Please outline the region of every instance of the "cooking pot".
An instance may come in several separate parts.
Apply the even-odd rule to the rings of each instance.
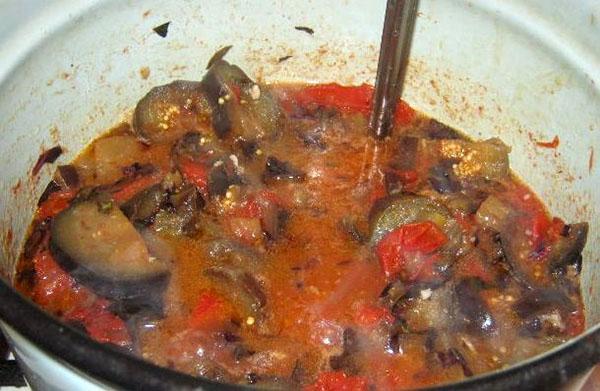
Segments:
[[[203,1],[115,0],[4,0],[0,6],[0,143],[2,240],[0,322],[31,385],[44,389],[159,388],[226,388],[222,385],[160,368],[94,342],[42,312],[10,288],[17,258],[38,198],[55,167],[47,165],[34,177],[31,170],[40,152],[59,143],[65,152],[58,162],[68,162],[91,140],[129,114],[131,109],[150,87],[176,79],[199,79],[212,52],[225,45],[234,45],[227,58],[247,70],[249,74],[263,81],[339,82],[345,84],[372,83],[375,74],[385,1],[361,0],[207,0]],[[600,245],[600,169],[597,162],[600,145],[600,3],[596,0],[435,0],[421,0],[404,97],[413,107],[477,138],[499,137],[512,146],[511,165],[548,203],[551,212],[570,221],[590,221],[590,233],[584,255],[582,286],[588,326],[584,334],[542,355],[503,370],[478,376],[452,386],[457,389],[553,388],[580,374],[600,360],[600,302],[598,296]],[[154,32],[152,28],[170,21],[165,38]],[[560,141],[555,148],[541,148],[536,142],[555,139]],[[297,26],[310,27],[315,33],[298,30]]]

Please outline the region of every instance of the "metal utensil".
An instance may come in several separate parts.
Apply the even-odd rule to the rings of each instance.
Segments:
[[[389,135],[394,122],[394,112],[397,102],[401,95],[417,12],[418,0],[388,0],[385,15],[375,87],[372,110],[369,124],[371,135],[377,139],[383,139]]]

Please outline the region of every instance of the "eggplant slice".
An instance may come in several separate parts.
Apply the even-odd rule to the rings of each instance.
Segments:
[[[152,88],[145,97],[138,102],[133,117],[133,125],[134,133],[143,141],[149,144],[169,142],[177,139],[190,130],[197,130],[205,128],[210,114],[210,108],[202,90],[201,82],[178,80],[168,84]]]
[[[455,252],[461,244],[461,240],[462,234],[459,226],[448,209],[444,206],[436,203],[428,198],[423,196],[404,194],[396,194],[377,201],[371,210],[369,218],[370,224],[370,241],[371,245],[375,245],[388,233],[401,226],[406,224],[424,221],[430,221],[438,225],[448,237],[449,241],[445,247],[450,252]]]
[[[77,202],[54,218],[51,229],[51,249],[57,260],[76,280],[90,288],[100,295],[117,301],[116,306],[128,314],[136,313],[147,310],[156,314],[162,314],[162,293],[168,281],[168,264],[151,256],[142,237],[119,208],[109,203],[103,203],[92,199]]]

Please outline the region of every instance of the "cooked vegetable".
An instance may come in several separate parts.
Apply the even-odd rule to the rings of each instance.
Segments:
[[[207,64],[206,69],[210,69],[212,65],[216,63],[218,61],[223,60],[226,54],[230,51],[233,46],[232,45],[228,45],[223,47],[213,54],[213,55],[209,60]]]
[[[241,302],[245,307],[245,315],[251,314],[258,315],[260,310],[266,305],[267,299],[262,287],[255,277],[249,273],[240,269],[223,266],[217,266],[205,269],[204,274],[212,278],[219,280],[229,288],[228,293],[237,301]]]
[[[450,348],[447,352],[438,352],[437,357],[443,367],[449,367],[453,365],[459,364],[461,367],[465,376],[468,377],[473,376],[473,373],[462,354],[458,350],[454,348]]]
[[[121,209],[126,216],[132,221],[147,224],[151,223],[154,216],[158,211],[161,205],[165,199],[166,195],[160,184],[151,187],[139,193],[120,207]]]
[[[136,135],[143,141],[148,144],[169,142],[177,139],[187,132],[205,128],[208,116],[210,112],[202,87],[201,83],[197,82],[179,80],[168,84],[151,89],[145,97],[139,101],[135,109],[133,120],[133,128]]]
[[[494,195],[490,195],[480,206],[476,214],[476,218],[478,223],[485,227],[488,227],[498,232],[504,231],[509,223],[509,220],[513,212],[507,204]]]
[[[343,333],[343,350],[341,354],[330,357],[329,364],[332,370],[343,370],[347,373],[358,373],[360,367],[356,360],[355,354],[360,351],[360,347],[356,333],[352,328],[346,328]]]
[[[95,201],[83,201],[75,204],[55,218],[51,228],[52,242],[55,249],[66,256],[76,265],[72,267],[81,267],[103,279],[111,281],[134,280],[141,280],[155,277],[167,272],[167,266],[160,261],[151,257],[141,237],[118,208]]]
[[[127,312],[137,312],[148,307],[154,312],[161,312],[162,305],[159,294],[165,286],[168,273],[168,265],[150,255],[142,238],[122,212],[109,201],[96,200],[78,201],[54,219],[51,230],[51,248],[58,261],[66,268],[75,279],[90,287],[101,295],[121,301],[118,309]]]
[[[445,207],[436,203],[430,199],[422,196],[400,194],[402,195],[394,195],[379,201],[374,205],[370,212],[370,229],[371,233],[370,244],[374,245],[390,232],[406,224],[429,221],[439,228],[448,239],[449,247],[456,249],[461,239],[461,233],[458,225]]]
[[[274,135],[280,123],[281,117],[281,111],[269,92],[260,87],[251,80],[239,67],[232,65],[221,59],[215,59],[211,64],[209,70],[201,82],[212,111],[212,127],[217,137],[222,139],[228,136],[231,132],[246,139],[270,137]]]
[[[232,315],[232,308],[220,297],[215,294],[208,292],[203,292],[199,297],[190,315],[189,324],[192,328],[208,330],[216,328],[228,322]]]
[[[73,189],[78,188],[80,183],[79,176],[76,168],[72,165],[62,165],[57,167],[57,174],[54,180],[61,188],[66,189],[68,188]]]
[[[566,294],[557,289],[551,288],[536,289],[526,293],[512,307],[516,314],[522,319],[521,332],[527,336],[534,336],[559,334],[566,331],[567,327],[567,322],[571,313],[575,310],[575,306]]]
[[[193,185],[186,185],[171,194],[170,194],[167,201],[173,209],[161,209],[155,216],[152,228],[157,232],[172,236],[192,236],[198,232],[200,216],[199,213],[205,204],[204,200],[198,190]]]
[[[388,233],[377,243],[375,250],[380,262],[382,269],[388,278],[394,278],[399,276],[403,280],[416,280],[432,273],[432,271],[428,270],[437,259],[436,255],[432,254],[447,242],[447,238],[443,232],[433,223],[429,221],[424,222],[407,224],[403,225]]]
[[[434,119],[430,119],[425,127],[424,132],[427,138],[434,139],[460,139],[462,138],[458,132],[450,127]]]
[[[46,200],[39,205],[38,210],[38,218],[42,220],[47,218],[56,216],[59,213],[68,207],[70,203],[76,194],[74,190],[66,190],[64,191],[59,191],[51,193]]]
[[[226,158],[215,162],[209,172],[208,177],[208,190],[210,195],[215,196],[224,196],[231,185],[237,185],[242,184],[242,179],[238,174],[230,158]]]
[[[90,165],[86,171],[86,178],[93,178],[93,183],[104,184],[111,183],[119,179],[124,175],[123,171],[126,167],[130,167],[136,163],[140,165],[148,158],[144,153],[145,149],[136,137],[129,135],[113,135],[101,138],[94,143],[91,155],[92,159]]]
[[[430,168],[429,175],[429,181],[435,190],[440,193],[455,193],[461,189],[461,185],[453,171],[453,162],[449,160],[445,160]]]
[[[524,318],[532,315],[536,315],[549,309],[557,309],[564,315],[565,315],[574,310],[574,305],[564,293],[556,289],[548,288],[550,289],[538,289],[528,292],[512,306],[515,312],[519,317]]]
[[[589,228],[588,223],[578,223],[569,225],[566,230],[566,235],[561,235],[551,249],[549,256],[549,265],[551,269],[556,270],[563,269],[570,265],[574,265],[576,273],[579,273],[581,269],[581,253],[585,245]]]
[[[274,181],[286,181],[284,180],[293,181],[303,181],[305,178],[305,174],[291,166],[289,163],[282,161],[272,156],[269,156],[266,161],[266,167],[265,171],[263,175],[263,180],[267,183]]]
[[[476,279],[471,278],[462,280],[455,286],[454,291],[457,297],[458,305],[458,323],[468,332],[474,334],[489,334],[495,332],[497,328],[496,322],[487,305],[485,304],[480,295],[480,282]]]
[[[38,174],[44,164],[48,163],[52,163],[64,152],[60,146],[55,146],[43,152],[38,158],[32,170],[32,175],[34,176]]]
[[[473,142],[468,142],[461,140],[442,140],[439,142],[440,154],[445,158],[458,160],[453,170],[457,177],[467,180],[471,180],[480,178],[487,180],[499,180],[505,178],[509,172],[509,165],[508,154],[511,150],[503,143],[498,139],[494,138],[485,141]]]

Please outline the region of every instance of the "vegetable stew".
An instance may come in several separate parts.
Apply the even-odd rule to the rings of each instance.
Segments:
[[[39,305],[97,341],[110,344],[162,366],[224,382],[288,389],[323,390],[393,390],[450,382],[508,366],[557,345],[584,331],[584,319],[579,279],[588,223],[569,224],[549,215],[543,204],[509,169],[509,147],[499,139],[475,141],[399,102],[393,135],[382,143],[369,138],[367,123],[373,89],[369,86],[257,84],[238,67],[224,60],[225,49],[212,58],[202,81],[177,81],[153,88],[137,103],[131,123],[123,123],[90,144],[73,163],[60,166],[40,201],[18,268],[17,287]]]

